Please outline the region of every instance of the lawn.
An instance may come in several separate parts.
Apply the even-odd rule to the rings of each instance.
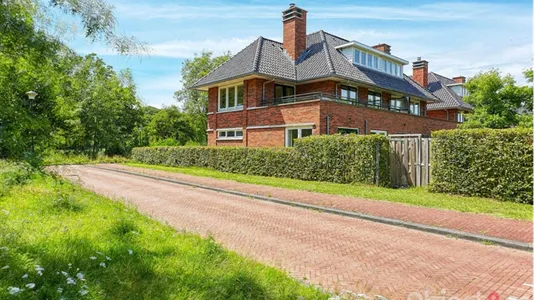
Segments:
[[[464,212],[486,214],[499,217],[523,220],[533,220],[532,205],[519,203],[498,201],[493,199],[453,195],[437,193],[431,193],[425,188],[394,189],[362,184],[339,184],[327,182],[306,181],[286,178],[280,178],[228,173],[204,168],[192,167],[172,167],[134,163],[124,163],[124,165],[181,173],[191,175],[230,180],[245,183],[264,185],[277,187],[353,197],[388,201],[426,207],[437,208]]]
[[[69,182],[31,170],[24,166],[0,161],[0,299],[211,299],[299,299],[327,299],[328,295],[313,287],[305,285],[279,270],[265,266],[226,250],[210,238],[202,238],[194,234],[179,232],[168,226],[139,213],[132,207],[97,195]]]

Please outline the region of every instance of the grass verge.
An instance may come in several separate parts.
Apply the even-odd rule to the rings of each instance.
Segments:
[[[327,299],[328,295],[311,286],[307,286],[276,269],[265,266],[226,250],[209,238],[202,238],[197,235],[176,231],[172,228],[140,214],[133,208],[97,195],[68,182],[37,172],[28,172],[23,168],[0,161],[0,182],[4,191],[0,198],[0,299],[216,299]],[[16,181],[7,179],[18,173]]]
[[[461,196],[429,192],[426,188],[393,189],[361,184],[341,184],[326,182],[307,181],[292,179],[228,173],[204,168],[192,167],[173,167],[135,163],[124,163],[124,165],[186,174],[190,175],[237,181],[238,182],[262,185],[330,194],[394,202],[418,206],[443,209],[464,212],[484,214],[506,218],[522,220],[533,220],[532,205],[510,202],[505,202],[487,198]]]
[[[85,154],[70,154],[62,153],[57,151],[55,152],[49,152],[44,154],[42,164],[46,166],[52,165],[73,164],[86,164],[109,163],[124,163],[129,161],[129,159],[125,157],[119,156],[111,156],[99,155],[95,158],[92,158]]]

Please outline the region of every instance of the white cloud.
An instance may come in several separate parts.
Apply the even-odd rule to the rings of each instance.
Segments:
[[[439,21],[465,19],[502,19],[506,12],[514,11],[517,7],[512,4],[504,4],[469,2],[445,2],[441,3],[426,4],[415,6],[378,6],[356,5],[308,6],[302,7],[308,10],[311,18],[318,19],[333,19],[337,18],[352,19],[404,20],[409,21]],[[201,18],[208,19],[269,19],[281,17],[281,12],[285,7],[274,5],[229,4],[221,5],[212,5],[204,4],[200,5],[170,4],[157,5],[153,4],[130,3],[119,3],[115,5],[120,15],[131,18],[142,19],[164,19],[173,20]]]
[[[150,47],[154,50],[153,55],[157,56],[181,58],[190,58],[204,50],[212,51],[216,55],[220,55],[229,50],[233,55],[240,51],[254,41],[255,37],[250,37],[248,38],[213,39],[197,40],[173,40],[155,44]]]

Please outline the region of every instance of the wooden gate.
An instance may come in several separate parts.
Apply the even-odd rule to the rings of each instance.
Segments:
[[[396,134],[394,135],[389,135],[390,145],[391,150],[390,153],[391,179],[392,185],[395,187],[418,186],[427,186],[430,181],[431,172],[430,159],[430,148],[431,138],[424,138],[419,134]]]

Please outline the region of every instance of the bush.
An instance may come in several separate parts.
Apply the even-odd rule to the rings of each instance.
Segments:
[[[432,133],[432,174],[431,191],[487,197],[523,203],[533,203],[532,187],[533,183],[533,146],[532,131],[528,129],[476,129],[474,130],[458,130],[438,131]]]
[[[234,147],[156,147],[134,148],[132,152],[132,159],[143,163],[186,167],[193,166],[209,168],[225,172],[266,176],[283,177],[307,180],[327,181],[341,183],[349,183],[358,182],[372,184],[376,184],[377,154],[379,152],[378,163],[379,167],[378,178],[378,184],[384,186],[389,185],[388,152],[388,142],[385,137],[372,135],[368,136],[351,135],[347,136],[333,135],[322,135],[309,137],[297,140],[294,148],[256,148]]]

